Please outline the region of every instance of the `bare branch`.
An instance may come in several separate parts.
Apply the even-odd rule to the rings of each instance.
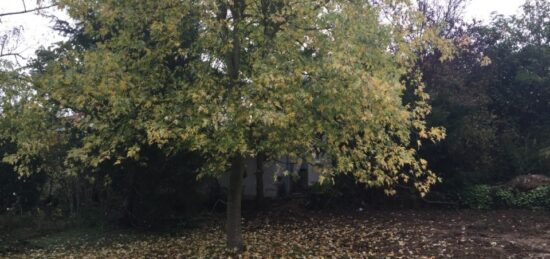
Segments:
[[[22,0],[22,2],[25,12],[27,10],[25,0]]]
[[[0,58],[6,57],[9,56],[20,57],[18,58],[24,59],[24,57],[19,53],[2,53],[1,55],[0,53]]]
[[[26,10],[26,8],[22,11],[10,12],[4,13],[0,13],[0,17],[8,16],[13,15],[23,14],[33,12],[42,10],[57,6],[57,4],[53,4],[48,6],[37,7],[33,9]]]

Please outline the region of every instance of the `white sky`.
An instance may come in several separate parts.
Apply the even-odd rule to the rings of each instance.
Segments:
[[[521,5],[526,1],[524,0],[470,0],[470,2],[466,9],[465,15],[467,19],[473,19],[473,18],[485,21],[489,21],[492,12],[496,12],[500,14],[507,15],[512,15],[516,13],[519,9]]]
[[[0,25],[0,35],[4,32],[16,26],[22,26],[24,31],[22,41],[18,48],[24,57],[31,57],[36,49],[41,46],[49,46],[53,43],[64,39],[51,30],[51,26],[53,26],[52,19],[32,13],[2,17]],[[516,13],[520,6],[525,0],[470,0],[470,4],[466,9],[465,15],[467,19],[476,19],[485,21],[489,20],[492,12],[495,12],[506,15],[510,15]],[[23,0],[0,0],[0,13],[19,11],[23,10]],[[59,17],[67,17],[66,14],[56,8],[52,8],[42,12],[46,14],[53,14]],[[26,0],[27,9],[33,9],[36,5],[36,0]]]
[[[49,46],[55,42],[63,40],[63,38],[51,29],[54,23],[52,18],[45,17],[45,15],[54,15],[63,19],[67,19],[69,17],[64,13],[54,7],[40,11],[41,16],[37,12],[0,17],[0,36],[4,32],[10,30],[15,27],[21,26],[23,31],[21,41],[17,48],[16,52],[20,52],[25,57],[30,57],[34,55],[35,50],[41,46]],[[0,0],[0,13],[15,12],[24,10],[23,0]],[[25,3],[28,11],[37,7],[36,0],[26,0]],[[20,59],[21,63],[25,63],[25,61]]]

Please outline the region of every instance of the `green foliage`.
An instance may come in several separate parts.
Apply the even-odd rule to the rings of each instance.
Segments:
[[[309,187],[307,195],[306,208],[311,209],[317,210],[322,209],[332,209],[337,208],[341,205],[342,198],[342,194],[339,189],[335,187],[334,183],[327,181],[322,183],[318,182],[313,185]],[[349,201],[348,205],[351,205],[352,201]]]
[[[396,185],[403,182],[414,186],[423,196],[438,179],[418,153],[423,141],[438,142],[446,136],[443,128],[427,126],[425,119],[431,110],[419,73],[411,73],[420,53],[439,49],[443,60],[451,50],[447,41],[440,38],[409,1],[401,0],[388,2],[307,0],[273,1],[256,0],[128,1],[106,0],[92,1],[58,0],[59,7],[66,10],[78,25],[71,40],[41,54],[31,73],[28,99],[16,104],[4,133],[18,146],[16,151],[4,157],[4,161],[15,166],[19,173],[27,174],[40,170],[68,182],[69,190],[82,188],[84,180],[106,185],[110,180],[125,182],[117,188],[121,192],[124,218],[134,218],[134,210],[149,200],[138,197],[137,187],[146,179],[140,170],[154,164],[147,150],[156,150],[167,160],[189,149],[204,159],[199,176],[212,175],[219,176],[231,168],[237,170],[235,185],[230,186],[228,202],[229,220],[228,228],[239,234],[241,178],[244,160],[266,154],[272,157],[289,156],[315,165],[323,180],[330,180],[340,174],[352,174],[355,180],[365,186],[383,188],[387,194],[394,194]],[[78,210],[78,191],[72,191],[67,203],[71,213]],[[405,102],[402,95],[409,89],[415,100]],[[126,173],[124,177],[114,175],[105,169]]]
[[[432,166],[444,180],[444,185],[436,187],[437,191],[453,193],[469,185],[484,184],[497,184],[518,175],[529,174],[545,174],[550,171],[550,163],[544,155],[550,140],[550,117],[546,115],[550,109],[550,57],[548,35],[549,24],[546,18],[550,9],[550,3],[546,1],[526,1],[520,13],[514,16],[495,15],[491,24],[457,22],[453,28],[447,28],[446,36],[452,40],[457,48],[454,58],[444,62],[440,61],[437,52],[426,57],[419,65],[424,73],[428,92],[432,97],[433,113],[428,117],[429,125],[443,125],[447,130],[447,137],[442,145],[427,148],[421,153],[429,158]]]
[[[438,48],[443,60],[451,49],[431,28],[424,28],[422,32],[410,31],[424,20],[407,1],[398,1],[396,5],[314,0],[282,2],[258,1],[188,1],[184,3],[168,0],[149,2],[108,0],[89,2],[67,0],[58,2],[78,23],[77,33],[71,41],[60,45],[50,53],[43,51],[33,73],[28,100],[19,104],[19,114],[10,116],[12,126],[5,132],[17,145],[17,152],[3,158],[23,173],[31,173],[30,161],[36,161],[41,170],[75,175],[86,169],[94,170],[108,164],[126,168],[148,163],[143,151],[154,146],[168,157],[182,150],[194,150],[207,160],[202,172],[216,175],[223,174],[235,157],[253,158],[262,152],[274,157],[286,155],[313,163],[317,161],[324,180],[340,173],[353,173],[357,181],[368,187],[383,187],[389,195],[395,192],[394,186],[401,182],[412,182],[423,195],[438,179],[418,153],[422,140],[438,142],[446,135],[443,129],[426,125],[425,119],[431,109],[418,73],[409,73],[417,60],[417,53]],[[405,89],[403,78],[405,74],[416,101],[404,103],[402,99]],[[381,11],[388,14],[387,21],[379,21]]]
[[[539,209],[541,208],[550,209],[550,186],[544,186],[537,188],[525,193],[519,193],[514,200],[514,204],[516,207],[532,209]]]
[[[542,186],[535,189],[524,192],[511,189],[507,187],[492,187],[485,185],[475,185],[465,189],[462,194],[462,204],[470,208],[477,209],[506,209],[511,208],[534,209],[550,209],[550,185]]]
[[[516,199],[517,194],[512,189],[503,187],[504,188],[496,188],[493,193],[493,197],[494,207],[499,208],[512,208],[516,206],[517,202],[517,197]]]
[[[491,187],[486,185],[476,185],[468,187],[464,190],[462,196],[461,194],[462,199],[462,203],[467,206],[474,209],[487,209],[491,208],[493,204],[492,205]]]

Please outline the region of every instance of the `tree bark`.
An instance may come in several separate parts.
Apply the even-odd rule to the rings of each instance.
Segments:
[[[232,160],[229,181],[229,186],[227,202],[227,221],[226,225],[227,241],[227,247],[237,252],[242,252],[244,244],[242,236],[241,221],[241,207],[242,195],[243,179],[245,168],[244,158],[239,155]]]
[[[262,154],[258,154],[256,160],[256,175],[255,173],[256,181],[256,203],[258,208],[259,208],[263,207],[264,195],[264,180],[263,182],[264,168],[265,156]]]
[[[244,157],[239,154],[232,158],[231,163],[231,167],[229,179],[229,186],[227,202],[227,220],[226,224],[227,242],[227,248],[239,253],[243,250],[244,245],[242,236],[241,215],[241,208],[243,180],[245,169],[245,164]],[[237,90],[240,95],[240,90],[236,89],[240,84],[239,80],[241,65],[241,24],[245,6],[245,0],[233,0],[231,4],[226,5],[223,1],[219,1],[220,11],[218,18],[222,20],[227,20],[227,15],[226,8],[230,9],[233,22],[232,26],[232,30],[226,25],[222,30],[222,38],[230,39],[231,44],[231,48],[227,51],[225,59],[228,73],[230,80],[229,88]]]

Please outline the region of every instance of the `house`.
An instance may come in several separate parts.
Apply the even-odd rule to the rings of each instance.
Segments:
[[[285,157],[278,160],[269,161],[264,164],[263,184],[264,186],[264,197],[272,198],[283,197],[287,196],[293,193],[302,192],[319,181],[319,174],[315,172],[314,168],[306,163],[301,163],[300,165],[288,157]],[[246,199],[254,198],[256,195],[256,159],[247,159],[246,164],[246,174],[243,183],[244,187],[243,196]],[[219,181],[220,185],[227,188],[229,185],[229,175],[225,173]],[[299,165],[301,168],[294,168]]]

